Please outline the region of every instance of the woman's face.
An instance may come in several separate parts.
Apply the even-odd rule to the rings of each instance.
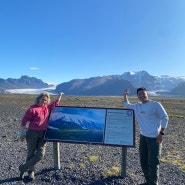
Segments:
[[[46,96],[42,96],[42,97],[39,101],[39,105],[42,106],[46,106],[48,103],[48,97]]]

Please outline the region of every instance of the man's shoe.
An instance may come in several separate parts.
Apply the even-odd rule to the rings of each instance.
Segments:
[[[31,179],[31,181],[35,179],[34,171],[28,171],[28,177],[30,181]]]
[[[23,179],[24,179],[24,177],[25,173],[24,175],[25,172],[23,168],[23,165],[20,165],[19,168],[20,178]]]

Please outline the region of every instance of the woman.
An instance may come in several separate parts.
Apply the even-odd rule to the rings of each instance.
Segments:
[[[47,93],[41,93],[35,100],[35,104],[31,106],[30,107],[26,112],[22,119],[21,125],[20,140],[23,141],[26,139],[28,152],[27,153],[26,163],[19,166],[20,176],[21,179],[24,179],[24,176],[25,172],[28,172],[29,179],[32,180],[35,178],[34,175],[34,168],[36,164],[37,163],[44,157],[45,153],[46,145],[46,141],[43,140],[43,137],[46,130],[48,126],[48,117],[51,109],[54,107],[59,105],[61,98],[64,93],[60,93],[55,101],[50,103],[50,95]],[[27,125],[28,122],[28,127]]]

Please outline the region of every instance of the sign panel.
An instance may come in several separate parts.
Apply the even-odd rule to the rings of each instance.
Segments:
[[[105,134],[105,141],[103,141],[107,144],[112,144],[117,145],[115,144],[126,145],[133,145],[134,141],[133,132],[134,132],[134,128],[133,121],[134,123],[133,116],[133,111],[129,110],[121,109],[122,110],[116,109],[107,109],[106,121]]]
[[[104,108],[82,107],[68,107],[62,106],[53,108],[50,114],[48,122],[49,124],[45,134],[44,139],[48,141],[68,142],[73,143],[88,143],[93,144],[112,145],[131,146],[135,146],[135,140],[134,111],[130,109],[122,109]]]

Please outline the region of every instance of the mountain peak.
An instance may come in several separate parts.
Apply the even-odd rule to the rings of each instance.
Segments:
[[[34,77],[30,77],[26,75],[22,75],[24,76],[20,76],[22,77],[18,79],[9,78],[5,80],[6,79],[0,79],[0,88],[5,89],[14,89],[33,88],[37,89],[42,88],[46,88],[50,86],[46,83],[45,83],[41,80]]]

